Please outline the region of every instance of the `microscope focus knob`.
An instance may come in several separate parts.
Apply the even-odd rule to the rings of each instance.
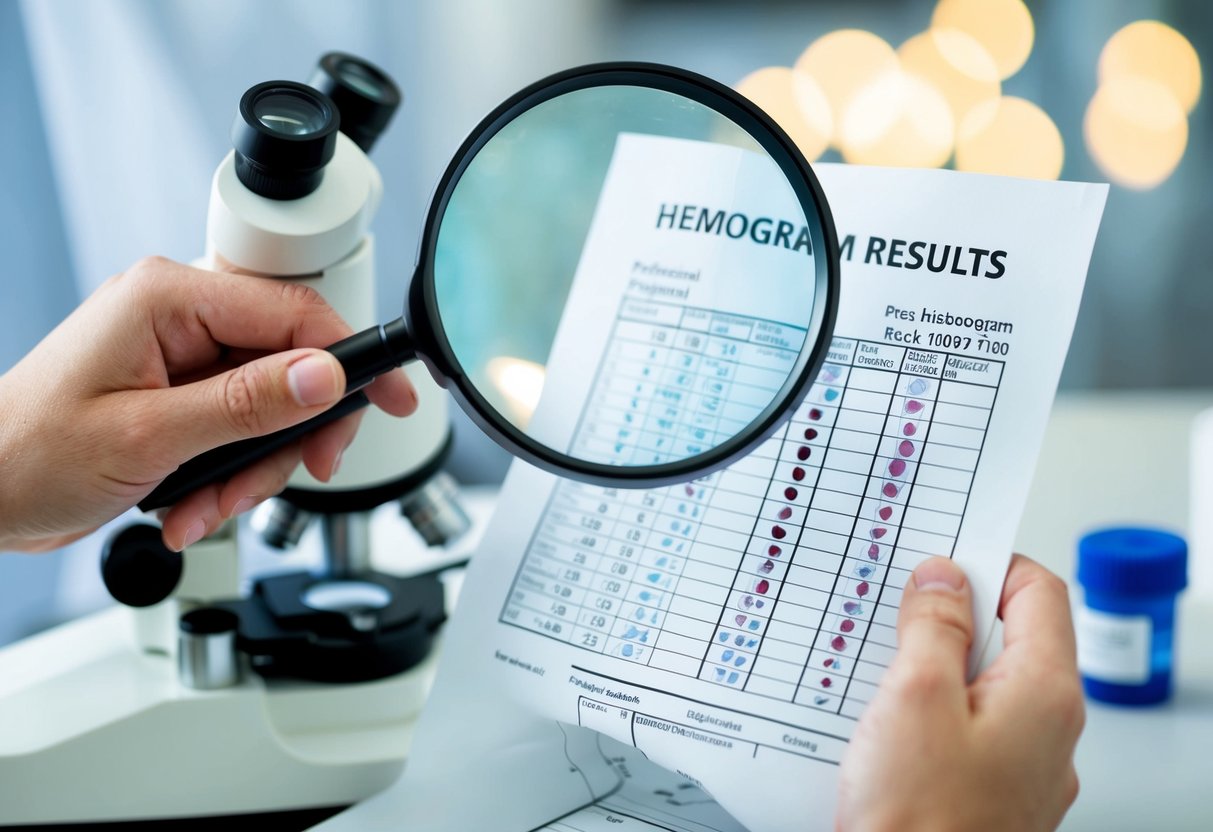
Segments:
[[[128,526],[114,534],[103,547],[101,558],[101,573],[105,586],[113,598],[124,605],[135,607],[151,606],[168,598],[178,585],[183,571],[183,556],[164,546],[159,527],[142,523]]]

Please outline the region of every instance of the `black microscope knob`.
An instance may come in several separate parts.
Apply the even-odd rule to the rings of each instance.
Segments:
[[[124,528],[112,536],[105,544],[101,558],[101,573],[105,586],[113,598],[124,605],[135,607],[151,606],[168,598],[179,583],[183,570],[183,555],[164,546],[159,528],[149,524],[134,524]]]

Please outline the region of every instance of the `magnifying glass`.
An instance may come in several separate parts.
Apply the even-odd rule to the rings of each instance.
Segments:
[[[402,317],[330,346],[345,368],[349,396],[324,414],[278,433],[217,448],[182,465],[139,505],[145,510],[171,505],[204,484],[222,480],[314,429],[367,404],[359,389],[389,369],[420,359],[480,428],[517,457],[559,475],[599,485],[654,487],[701,477],[751,452],[788,418],[818,374],[832,335],[839,293],[839,253],[834,225],[822,190],[806,160],[771,118],[741,95],[707,77],[656,64],[612,63],[572,69],[542,80],[506,100],[474,129],[442,176],[431,204]],[[529,380],[530,396],[502,381],[513,372]]]

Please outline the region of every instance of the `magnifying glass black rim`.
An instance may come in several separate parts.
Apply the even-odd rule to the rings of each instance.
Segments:
[[[438,183],[425,223],[417,269],[410,284],[404,315],[419,355],[428,362],[475,423],[518,456],[543,469],[598,485],[652,487],[684,482],[721,468],[748,454],[771,435],[803,400],[825,359],[836,320],[840,283],[839,247],[834,223],[823,190],[805,157],[772,118],[739,93],[707,77],[677,67],[641,62],[617,62],[586,65],[554,74],[519,91],[486,116],[464,142]],[[804,211],[814,249],[814,304],[807,335],[816,334],[808,360],[794,378],[789,378],[768,406],[738,435],[703,453],[661,464],[628,466],[589,462],[555,450],[531,438],[501,415],[472,384],[450,345],[437,307],[434,265],[439,228],[450,199],[464,172],[485,144],[520,114],[546,101],[577,90],[616,85],[642,87],[676,94],[704,105],[733,121],[764,148],[785,174]]]

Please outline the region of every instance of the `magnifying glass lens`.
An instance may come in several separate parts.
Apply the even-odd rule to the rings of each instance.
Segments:
[[[683,479],[739,455],[770,433],[804,391],[820,364],[833,316],[830,257],[833,235],[805,166],[770,132],[728,101],[640,84],[612,83],[547,96],[505,122],[480,146],[445,193],[432,254],[432,296],[457,393],[533,461],[590,479]]]

